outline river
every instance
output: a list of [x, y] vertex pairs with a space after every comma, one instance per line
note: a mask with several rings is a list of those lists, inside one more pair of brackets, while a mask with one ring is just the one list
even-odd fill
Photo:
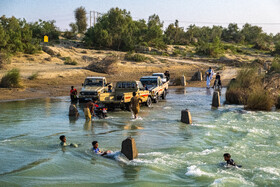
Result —
[[[244, 111], [242, 106], [230, 105], [223, 106], [218, 109], [211, 109], [212, 95], [204, 88], [179, 88], [169, 90], [166, 101], [161, 101], [150, 108], [142, 107], [139, 119], [133, 120], [130, 112], [120, 111], [108, 112], [109, 117], [102, 120], [98, 119], [90, 123], [85, 122], [81, 107], [79, 111], [81, 115], [78, 120], [72, 120], [68, 118], [69, 98], [65, 97], [38, 99], [7, 102], [0, 102], [0, 186], [70, 186], [107, 186], [111, 183], [115, 186], [277, 186], [280, 182], [280, 168], [279, 164], [280, 148], [280, 129], [280, 112], [260, 112]], [[120, 151], [122, 141], [131, 136], [135, 139], [139, 154], [138, 158], [132, 161], [128, 161], [119, 156], [116, 160], [93, 155], [90, 150], [92, 140], [98, 140], [100, 148], [104, 150]], [[226, 167], [222, 166], [224, 152], [229, 152], [236, 163], [242, 165], [242, 168]], [[190, 109], [194, 124], [188, 125], [180, 122], [181, 109]], [[78, 148], [67, 147], [63, 150], [59, 145], [59, 137], [63, 133], [67, 138], [67, 142], [80, 144]], [[223, 90], [221, 100], [223, 104], [225, 90]]]

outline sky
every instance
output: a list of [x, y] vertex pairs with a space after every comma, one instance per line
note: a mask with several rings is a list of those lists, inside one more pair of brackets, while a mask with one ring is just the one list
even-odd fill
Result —
[[187, 28], [190, 24], [194, 24], [198, 26], [205, 26], [220, 25], [226, 28], [229, 23], [238, 23], [240, 28], [245, 23], [261, 26], [265, 32], [275, 34], [280, 32], [280, 0], [0, 0], [0, 16], [5, 15], [8, 17], [14, 16], [18, 18], [24, 18], [29, 22], [33, 22], [39, 19], [46, 20], [56, 20], [56, 25], [63, 31], [70, 28], [68, 23], [75, 22], [74, 14], [74, 10], [78, 7], [82, 6], [86, 8], [89, 23], [89, 11], [96, 11], [105, 14], [111, 7], [118, 7], [130, 11], [134, 20], [143, 19], [147, 20], [150, 15], [154, 14], [158, 14], [161, 20], [164, 21], [164, 27], [178, 19], [180, 27]]

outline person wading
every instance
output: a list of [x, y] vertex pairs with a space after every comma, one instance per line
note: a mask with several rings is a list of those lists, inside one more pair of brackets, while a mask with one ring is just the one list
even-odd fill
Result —
[[133, 97], [131, 99], [131, 109], [133, 113], [135, 120], [137, 117], [138, 112], [139, 114], [140, 108], [140, 100], [142, 103], [142, 99], [138, 96], [137, 97], [136, 92], [133, 92]]
[[93, 116], [95, 116], [94, 113], [95, 103], [92, 101], [90, 101], [86, 103], [84, 109], [83, 108], [84, 112], [84, 113], [86, 120], [91, 120], [93, 114]]
[[76, 102], [77, 100], [77, 90], [73, 87], [75, 86], [71, 86], [70, 94], [71, 102]]

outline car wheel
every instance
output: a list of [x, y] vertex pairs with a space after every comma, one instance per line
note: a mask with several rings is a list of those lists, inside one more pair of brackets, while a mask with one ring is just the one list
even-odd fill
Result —
[[151, 97], [148, 97], [147, 102], [146, 100], [146, 105], [147, 107], [151, 107], [152, 106], [152, 102]]

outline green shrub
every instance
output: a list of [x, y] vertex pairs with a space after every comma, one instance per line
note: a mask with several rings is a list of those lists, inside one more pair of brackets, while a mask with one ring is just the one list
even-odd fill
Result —
[[280, 57], [276, 56], [273, 61], [271, 65], [271, 69], [269, 70], [274, 71], [280, 73]]
[[130, 52], [125, 55], [125, 59], [129, 61], [142, 62], [150, 61], [150, 58], [149, 58], [144, 55], [143, 55], [136, 53], [132, 53]]
[[257, 110], [270, 111], [273, 105], [273, 100], [270, 96], [269, 92], [265, 91], [262, 87], [259, 87], [249, 94], [246, 107], [244, 108], [251, 110]]
[[1, 51], [0, 54], [0, 68], [4, 68], [2, 67], [6, 64], [10, 64], [11, 62], [11, 54], [7, 52]]
[[[175, 49], [172, 54], [174, 56], [178, 56], [182, 53], [181, 52], [179, 49]], [[177, 47], [176, 45], [175, 47]]]
[[200, 55], [205, 55], [210, 57], [217, 58], [223, 55], [224, 53], [224, 48], [219, 38], [217, 38], [212, 42], [214, 43], [211, 43], [203, 41], [199, 42], [196, 48], [196, 53]]
[[18, 69], [13, 69], [9, 71], [8, 72], [8, 73], [2, 77], [0, 84], [1, 87], [8, 88], [12, 88], [21, 87], [20, 82], [20, 73]]
[[78, 63], [74, 60], [73, 60], [69, 57], [65, 57], [65, 59], [64, 64], [67, 65], [77, 65]]
[[30, 76], [27, 78], [30, 80], [34, 80], [38, 78], [38, 72], [34, 73]]

